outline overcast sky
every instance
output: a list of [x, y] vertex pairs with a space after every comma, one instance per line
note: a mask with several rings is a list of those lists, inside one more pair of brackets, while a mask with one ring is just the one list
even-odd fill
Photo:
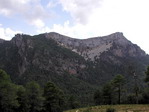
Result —
[[149, 53], [149, 13], [149, 0], [0, 0], [0, 37], [6, 40], [10, 40], [16, 33], [22, 33], [29, 34], [33, 35], [41, 33], [54, 31], [74, 38], [82, 38], [82, 39], [91, 37], [107, 35], [116, 32], [123, 32], [124, 36], [129, 40], [138, 45], [144, 50]]

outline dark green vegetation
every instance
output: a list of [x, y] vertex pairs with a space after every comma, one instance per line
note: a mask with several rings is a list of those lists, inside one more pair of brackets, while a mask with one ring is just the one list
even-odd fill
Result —
[[[148, 104], [149, 102], [148, 103], [149, 93], [149, 88], [147, 87], [145, 87], [145, 89], [141, 91], [140, 90], [140, 89], [137, 90], [137, 95], [136, 93], [136, 85], [134, 85], [134, 89], [133, 92], [127, 93], [125, 92], [127, 92], [126, 88], [124, 88], [126, 84], [125, 82], [124, 84], [124, 80], [125, 80], [123, 76], [122, 75], [118, 75], [114, 77], [114, 79], [104, 85], [101, 90], [97, 90], [94, 94], [94, 101], [96, 105], [105, 105], [109, 104], [107, 105], [116, 104]], [[137, 88], [139, 88], [139, 87], [138, 85]], [[147, 73], [148, 69], [146, 72]], [[147, 75], [146, 76], [147, 78]]]
[[107, 111], [105, 112], [115, 112], [115, 109], [111, 108], [109, 108], [105, 110]]
[[149, 67], [148, 65], [147, 70], [145, 73], [146, 74], [145, 81], [148, 85], [149, 87]]
[[53, 84], [54, 83], [49, 82], [43, 87], [44, 91], [40, 88], [39, 84], [33, 81], [32, 82], [28, 82], [25, 86], [20, 86], [13, 83], [11, 81], [8, 75], [4, 71], [0, 69], [0, 111], [3, 112], [62, 112], [63, 110], [64, 103], [64, 99], [63, 92], [57, 87]]
[[[144, 81], [148, 82], [148, 74], [145, 80], [145, 72], [146, 68], [149, 64], [149, 56], [145, 54], [138, 46], [132, 44], [124, 47], [117, 43], [113, 43], [113, 46], [108, 50], [102, 53], [99, 58], [94, 61], [85, 60], [83, 57], [69, 49], [65, 46], [60, 44], [54, 40], [50, 38], [46, 38], [45, 34], [35, 35], [37, 36], [22, 35], [18, 34], [10, 41], [5, 41], [0, 44], [0, 68], [6, 71], [11, 76], [12, 82], [8, 83], [12, 86], [15, 84], [20, 86], [16, 90], [16, 86], [7, 89], [14, 89], [13, 93], [9, 93], [17, 97], [17, 101], [12, 99], [14, 105], [11, 106], [25, 112], [28, 110], [45, 111], [45, 110], [58, 111], [63, 109], [68, 109], [91, 105], [106, 104], [134, 103], [148, 103], [147, 98], [149, 97], [148, 92], [147, 85]], [[121, 51], [124, 55], [120, 56], [112, 53], [117, 51]], [[48, 96], [51, 90], [55, 91], [55, 97]], [[29, 102], [30, 106], [26, 105], [27, 99], [31, 99], [30, 98], [34, 97], [34, 100]], [[133, 47], [132, 55], [134, 51], [135, 53], [131, 56], [127, 51]], [[52, 89], [53, 84], [49, 83], [49, 81], [54, 83], [56, 86]], [[65, 99], [65, 103], [61, 100], [64, 98]], [[60, 91], [56, 88], [60, 87]], [[54, 105], [51, 108], [50, 104]], [[37, 94], [31, 94], [35, 92]], [[43, 88], [47, 88], [46, 90]], [[52, 99], [56, 98], [56, 100]], [[121, 74], [123, 75], [116, 75]]]
[[67, 112], [148, 112], [149, 110], [149, 105], [100, 105], [102, 106], [97, 106], [85, 108], [81, 108], [72, 110], [64, 111]]
[[17, 90], [16, 86], [12, 83], [9, 76], [2, 70], [0, 70], [0, 110], [3, 112], [8, 112], [15, 108], [19, 105], [17, 101], [17, 96], [16, 94]]
[[[127, 104], [149, 104], [149, 88], [148, 86], [146, 87], [141, 91], [141, 90], [137, 84], [137, 82], [134, 86], [134, 88], [133, 92], [127, 93], [125, 92], [127, 92], [126, 88], [124, 88], [127, 83], [125, 83], [125, 80], [123, 76], [122, 75], [118, 75], [114, 77], [115, 78], [111, 80], [111, 81], [107, 83], [102, 87], [102, 91], [98, 90], [94, 93], [94, 100], [96, 105], [107, 104], [105, 105], [110, 104], [108, 105], [113, 104], [122, 104], [120, 103]], [[145, 76], [145, 81], [148, 85], [147, 77], [148, 79], [149, 68], [148, 70], [149, 66], [148, 65], [146, 72], [145, 70], [146, 78]]]

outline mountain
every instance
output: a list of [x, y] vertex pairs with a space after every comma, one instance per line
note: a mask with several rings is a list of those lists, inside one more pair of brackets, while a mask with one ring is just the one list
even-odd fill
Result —
[[94, 61], [96, 57], [99, 58], [102, 53], [106, 51], [107, 51], [114, 46], [114, 44], [121, 46], [123, 48], [116, 49], [113, 52], [113, 54], [121, 57], [124, 56], [128, 56], [135, 57], [141, 55], [139, 56], [144, 56], [146, 55], [144, 51], [140, 49], [137, 45], [135, 45], [129, 41], [124, 37], [122, 33], [118, 32], [107, 36], [102, 37], [98, 37], [86, 39], [83, 40], [79, 39], [75, 39], [64, 36], [61, 35], [56, 33], [52, 33], [46, 34], [46, 37], [49, 38], [54, 39], [60, 45], [65, 47], [66, 48], [70, 49], [75, 52], [82, 56], [87, 60], [90, 59], [92, 61]]
[[46, 82], [51, 81], [58, 85], [66, 94], [73, 95], [79, 98], [80, 101], [86, 105], [92, 101], [91, 97], [96, 89], [100, 87], [113, 78], [116, 74], [122, 74], [126, 78], [127, 84], [128, 89], [131, 90], [130, 84], [133, 85], [134, 81], [133, 75], [135, 71], [135, 73], [140, 86], [143, 86], [144, 72], [146, 67], [149, 63], [149, 56], [138, 46], [134, 44], [125, 38], [122, 33], [118, 32], [112, 34], [107, 36], [101, 37], [97, 37], [86, 39], [76, 39], [72, 38], [53, 32], [49, 33], [41, 34], [33, 36], [22, 34], [18, 34], [9, 41], [0, 41], [0, 68], [5, 70], [11, 77], [14, 82], [18, 84], [24, 84], [29, 81], [34, 80], [38, 82], [42, 87]]
[[63, 47], [69, 49], [74, 52], [83, 57], [86, 61], [91, 63], [87, 65], [87, 74], [83, 75], [79, 75], [79, 78], [84, 79], [88, 82], [89, 82], [96, 85], [99, 84], [101, 85], [110, 80], [117, 74], [123, 74], [127, 77], [128, 81], [127, 79], [128, 84], [132, 83], [133, 77], [134, 72], [136, 72], [138, 79], [142, 83], [144, 76], [144, 72], [146, 68], [146, 67], [149, 63], [149, 57], [140, 47], [128, 40], [124, 37], [123, 33], [119, 32], [114, 33], [106, 36], [101, 37], [97, 37], [86, 39], [76, 39], [61, 35], [57, 33], [51, 32], [53, 33], [49, 33], [45, 34], [47, 39], [54, 39], [57, 43], [58, 44]]

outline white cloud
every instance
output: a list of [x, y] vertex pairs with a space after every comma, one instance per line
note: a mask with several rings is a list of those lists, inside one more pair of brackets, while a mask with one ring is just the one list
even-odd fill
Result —
[[44, 22], [40, 19], [36, 19], [32, 21], [31, 20], [31, 24], [35, 26], [39, 29], [45, 26]]
[[88, 18], [92, 12], [94, 12], [95, 9], [99, 7], [100, 7], [100, 2], [103, 0], [59, 0], [62, 5], [64, 10], [70, 13], [73, 18], [76, 22], [78, 22], [82, 24], [86, 24], [88, 22]]
[[72, 26], [67, 20], [63, 25], [61, 24], [54, 24], [53, 27], [47, 27], [41, 28], [43, 29], [37, 32], [48, 32], [53, 31], [70, 36], [76, 38], [87, 38], [97, 36], [101, 36], [116, 32], [123, 32], [127, 39], [128, 38], [132, 42], [137, 44], [147, 52], [149, 53], [148, 47], [149, 37], [148, 28], [149, 30], [149, 14], [148, 16], [149, 6], [148, 8], [149, 1], [147, 0], [104, 0], [102, 1], [102, 5], [101, 6], [99, 0], [94, 2], [93, 0], [64, 0], [59, 0], [62, 5], [64, 10], [70, 13], [75, 20], [75, 24]]
[[24, 12], [28, 7], [28, 2], [29, 4], [30, 0], [22, 0], [24, 1], [20, 0], [0, 0], [0, 10], [1, 8], [0, 13], [5, 15], [8, 16], [15, 14], [19, 12]]
[[37, 20], [38, 20], [38, 24], [40, 19], [40, 24], [41, 26], [41, 22], [42, 20], [42, 25], [44, 24], [43, 21], [51, 17], [48, 11], [41, 5], [40, 0], [0, 0], [0, 14], [5, 16], [9, 16], [11, 17], [16, 15], [23, 18], [23, 20], [27, 21], [29, 24], [34, 25], [38, 27], [40, 26], [32, 23], [34, 20], [36, 24]]
[[47, 8], [53, 8], [57, 6], [58, 5], [58, 1], [56, 0], [50, 0], [48, 4], [47, 3]]
[[14, 38], [14, 35], [18, 33], [23, 33], [20, 31], [15, 31], [9, 28], [3, 28], [1, 24], [0, 25], [0, 38], [6, 40], [10, 40], [13, 36]]
[[[89, 38], [90, 35], [90, 37], [93, 36], [93, 33], [95, 33], [95, 32], [91, 32], [91, 27], [90, 29], [88, 25], [85, 25], [78, 23], [73, 26], [71, 26], [69, 21], [65, 21], [63, 25], [59, 24], [55, 24], [50, 28], [46, 26], [41, 28], [42, 29], [38, 29], [37, 32], [38, 33], [53, 32], [57, 32], [61, 34], [69, 36], [75, 38], [83, 38], [81, 39], [85, 38]], [[94, 36], [95, 35], [97, 34], [94, 34]]]

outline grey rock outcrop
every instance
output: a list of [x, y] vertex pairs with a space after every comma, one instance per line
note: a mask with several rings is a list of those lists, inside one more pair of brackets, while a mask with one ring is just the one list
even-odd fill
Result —
[[47, 38], [50, 38], [56, 40], [58, 44], [64, 47], [68, 48], [82, 56], [87, 60], [92, 60], [93, 62], [96, 58], [100, 58], [100, 55], [104, 52], [108, 51], [116, 45], [117, 45], [117, 48], [113, 50], [114, 55], [120, 56], [121, 57], [126, 55], [127, 53], [130, 56], [137, 56], [137, 54], [140, 55], [145, 55], [145, 52], [140, 49], [137, 45], [135, 45], [128, 40], [123, 36], [123, 33], [119, 32], [114, 33], [107, 36], [100, 37], [96, 37], [87, 39], [76, 39], [61, 35], [57, 33], [51, 32], [52, 33], [47, 33], [45, 34]]

